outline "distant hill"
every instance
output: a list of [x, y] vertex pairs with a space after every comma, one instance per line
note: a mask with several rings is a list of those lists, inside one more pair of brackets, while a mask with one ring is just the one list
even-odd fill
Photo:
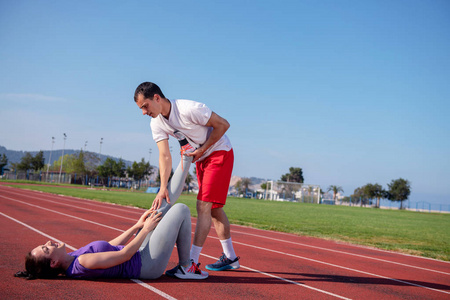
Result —
[[[250, 177], [251, 183], [249, 186], [249, 189], [255, 191], [261, 189], [261, 184], [266, 182], [268, 180], [254, 177]], [[243, 177], [233, 175], [231, 178], [230, 183], [230, 188], [232, 188], [233, 189], [237, 182], [241, 180]]]
[[[20, 162], [25, 153], [28, 152], [34, 156], [40, 151], [26, 151], [8, 150], [5, 146], [0, 146], [0, 155], [5, 154], [8, 160], [8, 167], [12, 163], [16, 163]], [[45, 164], [47, 164], [50, 157], [50, 153], [52, 152], [51, 156], [51, 160], [50, 164], [52, 164], [59, 159], [62, 154], [62, 149], [57, 149], [52, 151], [47, 150], [43, 150], [44, 157], [45, 161]], [[117, 161], [120, 159], [118, 158], [101, 154], [100, 157], [102, 164], [108, 157]], [[64, 151], [64, 155], [69, 154], [69, 155], [80, 152], [79, 150], [65, 149]], [[133, 162], [125, 160], [124, 161], [127, 167], [132, 165]], [[92, 152], [86, 151], [90, 154]], [[97, 154], [99, 153], [94, 153]]]

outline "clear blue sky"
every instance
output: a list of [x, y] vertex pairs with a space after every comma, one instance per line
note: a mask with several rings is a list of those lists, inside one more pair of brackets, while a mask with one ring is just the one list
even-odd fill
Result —
[[[63, 132], [68, 136], [65, 148], [80, 149], [87, 143], [87, 150], [98, 152], [100, 138], [104, 138], [102, 153], [134, 160], [147, 159], [152, 148], [151, 164], [157, 164], [157, 148], [151, 136], [148, 117], [142, 115], [133, 100], [134, 89], [143, 81], [155, 81], [169, 99], [184, 98], [204, 102], [232, 124], [228, 134], [234, 146], [236, 158], [233, 175], [277, 179], [292, 166], [302, 168], [306, 182], [326, 188], [330, 185], [341, 185], [348, 196], [365, 183], [379, 183], [385, 187], [391, 180], [403, 177], [412, 183], [411, 201], [437, 201], [450, 204], [450, 1], [438, 1], [186, 1], [18, 1], [0, 1], [0, 144], [12, 150], [36, 151], [51, 149], [51, 136], [56, 138], [55, 149], [63, 149]], [[173, 143], [174, 165], [179, 161], [177, 144]]]

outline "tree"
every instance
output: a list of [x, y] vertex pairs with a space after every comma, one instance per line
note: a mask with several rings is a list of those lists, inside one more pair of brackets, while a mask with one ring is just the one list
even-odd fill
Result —
[[120, 158], [118, 162], [113, 159], [108, 157], [104, 162], [103, 164], [98, 166], [97, 169], [99, 176], [104, 177], [108, 177], [112, 176], [119, 177], [124, 177], [126, 168], [125, 167], [125, 162], [121, 159]]
[[86, 173], [90, 176], [94, 176], [98, 174], [97, 167], [99, 164], [101, 160], [99, 156], [95, 153], [91, 152], [83, 152], [81, 149], [80, 153], [83, 153], [82, 158], [84, 165], [84, 169]]
[[190, 191], [190, 184], [193, 180], [193, 176], [189, 173], [188, 172], [185, 182], [188, 188], [187, 189], [188, 195]]
[[249, 189], [249, 185], [251, 184], [251, 180], [252, 179], [248, 178], [245, 177], [241, 179], [242, 187], [246, 193]]
[[25, 154], [21, 159], [21, 160], [17, 165], [17, 170], [24, 171], [30, 170], [32, 165], [33, 157], [30, 152], [25, 152]]
[[35, 156], [32, 156], [31, 153], [27, 152], [25, 154], [17, 165], [17, 169], [20, 170], [26, 171], [31, 170], [37, 171], [43, 168], [44, 166], [44, 162], [43, 151], [39, 151]]
[[266, 189], [269, 190], [271, 189], [271, 182], [265, 182], [260, 185], [261, 189], [266, 190]]
[[69, 172], [68, 169], [69, 163], [72, 158], [72, 155], [66, 154], [64, 156], [60, 156], [57, 160], [56, 159], [51, 167], [52, 172], [53, 171], [59, 171], [60, 169], [61, 163], [63, 163], [63, 167], [62, 171], [65, 172]]
[[337, 193], [341, 192], [345, 192], [344, 191], [341, 186], [331, 185], [330, 185], [327, 190], [328, 191], [333, 191], [333, 200], [336, 201], [336, 197]]
[[289, 170], [290, 172], [285, 174], [281, 176], [281, 181], [290, 182], [294, 182], [303, 183], [304, 181], [303, 173], [301, 168], [290, 167]]
[[398, 178], [400, 179], [392, 180], [391, 183], [387, 185], [389, 189], [387, 195], [389, 200], [394, 201], [400, 201], [400, 209], [403, 209], [403, 201], [407, 200], [411, 192], [410, 182], [409, 181], [402, 178]]
[[41, 150], [32, 158], [31, 165], [32, 169], [35, 171], [42, 170], [40, 169], [44, 168], [45, 164], [44, 165], [45, 161], [43, 151]]
[[8, 159], [6, 155], [4, 154], [3, 153], [0, 157], [0, 175], [3, 175], [3, 169], [8, 163]]
[[74, 154], [73, 153], [71, 162], [72, 166], [72, 171], [73, 173], [81, 175], [82, 174], [86, 174], [85, 156], [83, 151], [81, 150], [78, 154], [78, 156]]
[[[156, 178], [156, 183], [157, 181], [160, 185], [161, 183], [160, 173], [158, 171], [158, 174]], [[170, 174], [169, 177], [168, 181], [170, 181], [174, 173], [173, 169], [172, 169]]]
[[[367, 195], [365, 194], [364, 189], [364, 185], [363, 187], [359, 187], [355, 189], [353, 194], [352, 196], [353, 198], [359, 200], [360, 202], [361, 207], [362, 205], [362, 204], [368, 201]], [[356, 200], [355, 201], [356, 204]]]
[[14, 172], [15, 171], [19, 170], [18, 165], [20, 164], [17, 162], [15, 163], [11, 162], [10, 165], [10, 170]]
[[141, 162], [133, 162], [132, 166], [127, 168], [127, 172], [130, 177], [137, 181], [142, 179], [146, 176], [152, 174], [152, 168], [149, 162], [145, 162], [144, 158], [142, 158]]
[[[281, 181], [286, 182], [290, 182], [303, 183], [304, 181], [303, 173], [301, 168], [291, 167], [289, 169], [290, 172], [285, 174], [281, 176]], [[295, 197], [295, 193], [301, 189], [301, 185], [283, 184], [281, 186], [281, 190], [286, 198], [293, 198]]]
[[240, 193], [241, 195], [242, 187], [242, 181], [240, 180], [238, 181], [237, 181], [234, 187], [239, 195]]
[[364, 189], [364, 193], [367, 197], [371, 199], [376, 198], [377, 200], [376, 207], [379, 208], [380, 206], [380, 199], [385, 197], [386, 196], [386, 192], [382, 187], [380, 184], [369, 184], [371, 183], [367, 184], [362, 188]]
[[247, 196], [245, 195], [248, 189], [250, 184], [251, 184], [251, 179], [249, 178], [244, 178], [246, 177], [242, 178], [236, 183], [235, 187], [239, 194], [244, 194], [244, 197]]
[[113, 168], [113, 172], [114, 176], [120, 177], [124, 177], [125, 175], [126, 165], [123, 159], [121, 157], [116, 163]]
[[267, 181], [267, 182], [262, 183], [260, 186], [263, 191], [264, 189], [264, 192], [263, 192], [265, 196], [266, 199], [271, 193], [272, 182]]
[[75, 154], [65, 154], [64, 157], [60, 156], [54, 163], [52, 167], [52, 170], [57, 171], [59, 171], [61, 166], [61, 161], [63, 164], [62, 173], [75, 173], [75, 169], [74, 164], [75, 166], [75, 161], [77, 158]]

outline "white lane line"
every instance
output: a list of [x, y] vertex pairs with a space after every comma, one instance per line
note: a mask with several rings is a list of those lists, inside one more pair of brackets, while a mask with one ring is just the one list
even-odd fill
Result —
[[31, 196], [27, 195], [28, 198], [33, 198], [42, 201], [53, 203], [60, 205], [71, 207], [78, 209], [103, 214], [112, 216], [128, 220], [136, 221], [136, 218], [131, 218], [118, 215], [111, 213], [109, 213], [98, 210], [91, 209], [74, 205], [69, 204], [67, 203], [63, 203], [56, 201], [34, 196]]
[[[284, 278], [268, 273], [251, 268], [240, 265], [240, 268], [246, 269], [253, 272], [277, 279], [296, 285], [310, 289], [315, 291], [333, 296], [342, 299], [346, 299], [348, 300], [352, 298], [347, 298], [330, 292], [309, 286], [303, 283], [301, 283]], [[208, 255], [200, 253], [202, 254], [201, 255], [212, 259], [216, 259], [218, 258]]]
[[[428, 260], [445, 264], [450, 264], [450, 261], [444, 261], [432, 258], [414, 255], [405, 253], [392, 251], [368, 246], [351, 244], [345, 244], [348, 246], [361, 249], [368, 249], [371, 251], [383, 252], [384, 253], [393, 254], [401, 256], [405, 256], [423, 260]], [[270, 232], [275, 233], [280, 235], [284, 235], [292, 237], [296, 237], [297, 235], [290, 233], [280, 232], [276, 232], [268, 230], [257, 228], [247, 226], [243, 225], [231, 224], [232, 227], [239, 227], [252, 230], [266, 232]], [[315, 238], [317, 237], [313, 237], [311, 238]]]
[[[243, 245], [249, 247], [267, 251], [270, 252], [284, 255], [300, 259], [307, 260], [313, 262], [330, 266], [351, 271], [380, 278], [390, 280], [404, 284], [424, 288], [430, 290], [447, 294], [450, 294], [450, 292], [429, 287], [401, 280], [380, 275], [359, 270], [338, 265], [317, 260], [288, 253], [270, 249], [262, 247], [251, 245], [239, 242], [233, 241], [233, 243]], [[214, 239], [219, 239], [218, 237]]]
[[[33, 231], [34, 231], [50, 239], [59, 243], [63, 243], [62, 241], [43, 232], [27, 224], [20, 221], [1, 212], [0, 213], [1, 215], [26, 227]], [[177, 299], [167, 294], [160, 290], [159, 290], [148, 284], [136, 279], [129, 279], [132, 281], [142, 286], [166, 299], [175, 300]], [[78, 249], [74, 247], [67, 244], [66, 243], [66, 247], [74, 251]]]
[[[331, 293], [327, 291], [319, 289], [300, 283], [293, 281], [277, 276], [257, 270], [248, 267], [242, 266], [240, 267], [271, 277], [281, 280], [303, 287], [317, 291], [323, 293], [334, 296], [341, 299], [351, 299], [335, 294]], [[41, 209], [73, 218], [83, 221], [96, 224], [96, 225], [101, 226], [115, 230], [123, 232], [124, 231], [113, 227], [112, 227], [95, 222], [84, 219], [74, 216], [73, 216], [53, 210], [42, 207], [24, 202], [23, 201], [14, 199], [0, 195], [0, 197], [2, 197], [12, 201], [21, 203]], [[214, 257], [208, 255], [202, 254], [204, 256], [214, 259]]]
[[[139, 210], [143, 210], [142, 208], [138, 208], [133, 206], [126, 206], [109, 202], [104, 202], [97, 200], [88, 199], [65, 195], [57, 194], [34, 190], [16, 188], [7, 186], [0, 185], [0, 188], [10, 188], [9, 193], [15, 194], [19, 196], [24, 196], [31, 197], [27, 194], [35, 194], [40, 195], [44, 194], [46, 196], [54, 198], [58, 200], [69, 201], [74, 202], [80, 205], [80, 201], [86, 202], [90, 205], [96, 207], [103, 208], [107, 207], [109, 209], [136, 214], [142, 214]], [[20, 191], [24, 193], [13, 192], [16, 191]]]
[[60, 212], [50, 209], [42, 207], [19, 200], [0, 195], [0, 197], [13, 201], [17, 202], [30, 206], [38, 208], [44, 210], [48, 211], [65, 216], [79, 220], [90, 223], [100, 226], [104, 227], [117, 231], [123, 232], [123, 230], [99, 223], [85, 219], [74, 216]]
[[343, 251], [332, 249], [316, 246], [306, 244], [302, 243], [289, 241], [270, 237], [249, 233], [233, 230], [233, 233], [238, 233], [267, 239], [287, 243], [297, 245], [305, 247], [313, 248], [331, 252], [360, 257], [367, 259], [375, 260], [407, 267], [423, 270], [432, 272], [439, 273], [446, 275], [450, 275], [450, 273], [445, 272], [426, 268], [416, 266], [397, 262], [384, 259], [377, 258], [364, 255], [351, 253]]
[[[364, 258], [383, 262], [417, 269], [431, 272], [438, 273], [445, 275], [450, 275], [450, 273], [445, 272], [427, 268], [420, 267], [412, 265], [406, 264], [384, 259], [377, 258], [365, 255], [356, 254], [343, 251], [316, 246], [279, 239], [256, 234], [248, 233], [236, 230], [232, 230], [232, 232], [260, 237], [260, 238], [273, 240], [281, 242], [293, 244], [301, 246], [308, 247], [341, 254], [360, 257]], [[22, 190], [32, 193], [44, 193], [59, 199], [75, 201], [81, 200], [98, 203], [98, 201], [87, 199], [80, 198], [76, 198], [71, 196], [57, 195], [54, 194], [31, 190]], [[450, 263], [450, 262], [441, 261], [430, 258], [395, 252], [374, 248], [367, 248], [373, 251], [375, 251], [404, 256], [412, 257], [414, 258], [425, 259], [441, 263]], [[267, 232], [266, 230], [239, 225], [232, 224], [232, 227], [240, 227], [244, 228], [258, 231]], [[277, 234], [293, 236], [292, 234], [280, 232], [277, 232]], [[349, 245], [360, 249], [366, 247], [355, 245]], [[114, 205], [107, 202], [100, 202], [103, 204], [107, 204]], [[22, 194], [14, 193], [15, 194], [22, 196]], [[119, 208], [112, 207], [112, 208], [120, 210]], [[64, 199], [66, 198], [75, 198], [73, 199]], [[46, 201], [51, 201], [44, 199], [40, 199]], [[118, 216], [113, 214], [109, 214], [113, 216]], [[101, 205], [97, 205], [95, 206], [102, 207]], [[139, 214], [142, 212], [135, 212]], [[91, 205], [95, 205], [92, 202]], [[134, 212], [132, 211], [126, 211], [129, 212]]]
[[[50, 239], [50, 240], [58, 242], [60, 244], [62, 244], [64, 242], [54, 237], [43, 232], [33, 227], [14, 218], [7, 215], [2, 212], [0, 212], [0, 214], [7, 218], [14, 221], [27, 228], [45, 237]], [[66, 244], [66, 247], [74, 251], [78, 249], [68, 244]]]
[[[297, 258], [311, 261], [335, 267], [352, 271], [376, 277], [394, 281], [409, 285], [420, 287], [439, 292], [444, 292], [442, 293], [450, 294], [450, 292], [446, 292], [441, 290], [428, 287], [409, 282], [397, 279], [392, 278], [385, 276], [362, 271], [346, 267], [320, 261], [308, 258], [275, 250], [265, 248], [234, 241], [234, 243], [267, 251]], [[0, 197], [4, 197], [14, 201], [17, 201], [29, 205], [61, 214], [66, 215], [66, 214], [44, 208], [24, 202], [3, 196]], [[122, 230], [105, 225], [91, 221], [83, 219], [73, 216], [71, 217], [96, 224], [102, 226], [116, 230], [120, 231]], [[219, 239], [217, 237], [207, 236], [215, 239]]]
[[172, 300], [176, 300], [177, 299], [167, 294], [162, 291], [157, 289], [150, 285], [141, 281], [142, 280], [136, 279], [129, 279], [132, 281], [150, 290], [164, 298]]

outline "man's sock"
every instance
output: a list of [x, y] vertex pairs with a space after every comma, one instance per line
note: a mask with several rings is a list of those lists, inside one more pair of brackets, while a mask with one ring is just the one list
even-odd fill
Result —
[[199, 258], [200, 252], [201, 254], [202, 247], [195, 246], [193, 243], [190, 252], [190, 258], [193, 259], [195, 264], [198, 264]]
[[225, 240], [220, 240], [220, 241], [222, 245], [223, 251], [227, 258], [231, 259], [229, 260], [233, 260], [237, 257], [234, 250], [232, 243], [231, 236], [229, 239]]

